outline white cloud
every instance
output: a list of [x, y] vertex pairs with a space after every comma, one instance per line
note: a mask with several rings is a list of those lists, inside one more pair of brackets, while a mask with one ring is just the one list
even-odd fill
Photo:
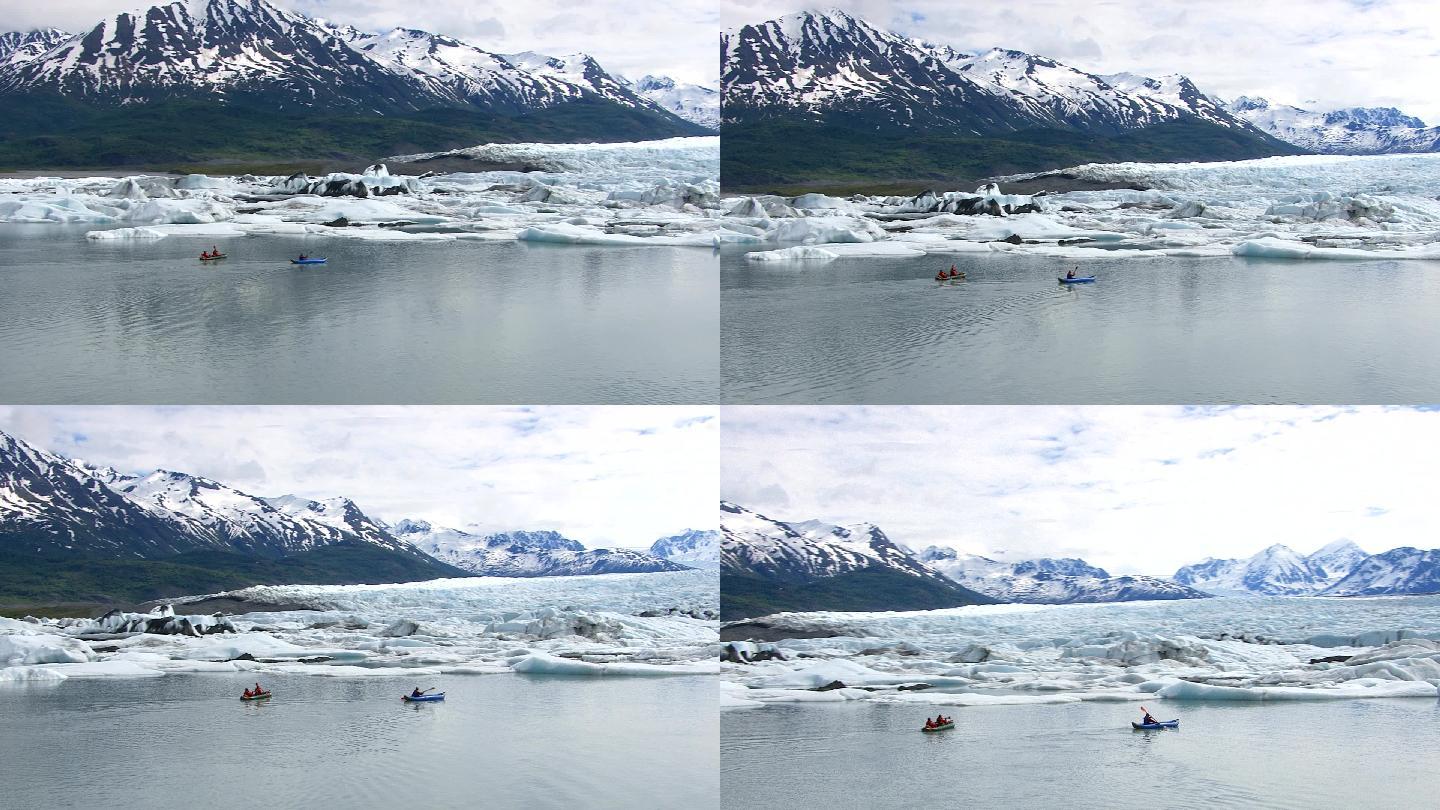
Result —
[[[573, 3], [556, 0], [534, 0], [522, 3], [474, 3], [467, 0], [433, 0], [419, 4], [397, 0], [270, 0], [274, 5], [365, 30], [381, 31], [397, 27], [415, 28], [470, 41], [490, 51], [508, 53], [530, 50], [556, 55], [585, 52], [595, 56], [608, 70], [636, 78], [646, 73], [670, 75], [679, 80], [713, 85], [718, 82], [718, 33], [720, 29], [717, 3], [700, 0], [677, 0], [660, 4], [618, 0], [595, 3]], [[145, 0], [67, 0], [63, 3], [36, 3], [31, 0], [0, 0], [0, 30], [21, 30], [49, 26], [77, 32], [88, 29], [107, 16], [145, 6]]]
[[[1133, 72], [1148, 75], [1182, 73], [1193, 78], [1203, 91], [1229, 98], [1239, 95], [1263, 96], [1275, 101], [1325, 109], [1352, 106], [1392, 106], [1440, 125], [1440, 100], [1433, 91], [1433, 77], [1440, 68], [1440, 14], [1430, 0], [1217, 0], [1198, 5], [1180, 0], [1102, 0], [1080, 4], [1070, 0], [1028, 0], [1018, 3], [955, 3], [942, 0], [835, 0], [832, 4], [883, 28], [972, 51], [997, 46], [1045, 55], [1095, 73]], [[727, 30], [801, 10], [753, 0], [729, 0], [722, 21]]]
[[95, 407], [0, 407], [0, 428], [44, 450], [135, 473], [162, 468], [210, 477], [254, 495], [271, 496], [292, 493], [312, 498], [351, 497], [367, 513], [392, 522], [402, 517], [421, 518], [449, 527], [476, 524], [483, 529], [554, 529], [592, 546], [646, 546], [662, 535], [715, 525], [714, 500], [718, 485], [718, 427], [715, 408], [643, 406], [609, 407], [163, 407], [99, 406]]
[[1169, 407], [723, 408], [721, 496], [779, 519], [877, 523], [895, 540], [910, 546], [949, 545], [969, 552], [1023, 556], [1080, 556], [1113, 572], [1165, 574], [1203, 557], [1245, 557], [1275, 542], [1306, 553], [1344, 537], [1373, 553], [1400, 546], [1437, 547], [1432, 511], [1440, 484], [1434, 460], [1440, 445], [1440, 412], [1408, 409], [1261, 406], [1208, 409]]

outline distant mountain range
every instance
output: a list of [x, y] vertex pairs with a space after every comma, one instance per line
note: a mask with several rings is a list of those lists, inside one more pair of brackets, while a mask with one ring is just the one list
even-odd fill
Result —
[[767, 517], [733, 503], [720, 502], [721, 545], [721, 618], [727, 620], [754, 617], [785, 611], [919, 610], [991, 603], [997, 600], [963, 587], [917, 560], [912, 553], [890, 541], [878, 527], [868, 524], [843, 527], [813, 521], [793, 524]]
[[1440, 127], [1428, 126], [1424, 121], [1393, 108], [1350, 108], [1328, 111], [1311, 111], [1288, 105], [1273, 103], [1263, 98], [1240, 96], [1226, 106], [1231, 113], [1276, 137], [1309, 151], [1332, 154], [1372, 154], [1429, 152], [1440, 151]]
[[1071, 558], [1040, 558], [1007, 563], [972, 554], [962, 554], [951, 548], [930, 546], [917, 553], [917, 558], [958, 583], [1002, 602], [1053, 604], [1206, 598], [1211, 594], [1176, 582], [1150, 576], [1115, 576], [1082, 560]]
[[720, 128], [720, 93], [716, 88], [693, 84], [679, 83], [669, 77], [646, 75], [637, 82], [628, 84], [636, 93], [679, 117], [718, 133]]
[[232, 589], [257, 584], [333, 584], [399, 582], [474, 575], [545, 576], [674, 571], [715, 564], [714, 532], [691, 531], [656, 541], [654, 554], [631, 549], [592, 549], [551, 531], [518, 531], [481, 535], [433, 527], [424, 521], [402, 520], [391, 526], [367, 515], [349, 498], [314, 500], [296, 496], [259, 497], [201, 476], [161, 469], [139, 477], [50, 454], [0, 431], [0, 599], [0, 603], [135, 601]]
[[226, 589], [269, 582], [314, 583], [398, 582], [467, 575], [400, 540], [344, 497], [319, 502], [297, 497], [259, 498], [203, 477], [161, 470], [139, 478], [89, 466], [40, 450], [0, 432], [0, 557], [0, 600], [19, 602], [81, 602], [146, 599]]
[[0, 164], [24, 161], [68, 165], [87, 160], [115, 164], [176, 160], [315, 158], [337, 149], [364, 160], [382, 155], [472, 145], [483, 140], [582, 141], [639, 140], [704, 133], [705, 128], [676, 113], [692, 114], [691, 93], [653, 76], [648, 86], [636, 86], [608, 72], [589, 55], [499, 54], [448, 36], [402, 28], [375, 34], [286, 11], [261, 0], [208, 0], [170, 3], [113, 16], [76, 35], [52, 30], [0, 35], [0, 103], [6, 107]]
[[438, 559], [476, 575], [518, 577], [635, 573], [686, 570], [691, 567], [656, 555], [632, 549], [587, 549], [584, 545], [553, 531], [514, 531], [498, 533], [476, 534], [461, 530], [436, 527], [425, 521], [403, 520], [390, 527], [396, 536]]
[[1330, 544], [1306, 557], [1283, 545], [1273, 545], [1246, 559], [1209, 559], [1180, 568], [1172, 578], [1176, 582], [1218, 595], [1237, 596], [1373, 596], [1440, 592], [1440, 550], [1423, 550], [1406, 547], [1369, 555], [1348, 539]]
[[820, 521], [784, 522], [722, 500], [721, 505], [721, 579], [722, 619], [754, 618], [782, 611], [848, 611], [921, 610], [992, 602], [1060, 604], [1208, 598], [1214, 596], [1362, 596], [1440, 593], [1440, 552], [1403, 548], [1371, 556], [1349, 541], [1337, 541], [1306, 557], [1278, 544], [1244, 560], [1208, 560], [1182, 568], [1172, 577], [1113, 574], [1075, 558], [1036, 558], [1007, 562], [934, 545], [915, 552], [893, 542], [873, 523], [839, 526]]

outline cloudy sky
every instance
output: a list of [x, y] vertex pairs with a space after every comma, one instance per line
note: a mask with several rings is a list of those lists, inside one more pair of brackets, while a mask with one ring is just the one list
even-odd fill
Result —
[[[580, 3], [557, 0], [528, 0], [524, 2], [474, 2], [470, 0], [427, 0], [419, 3], [402, 0], [268, 0], [274, 5], [365, 30], [380, 31], [400, 27], [415, 28], [467, 40], [488, 50], [507, 53], [529, 50], [558, 55], [584, 51], [596, 57], [607, 69], [636, 79], [647, 73], [669, 75], [682, 81], [715, 85], [718, 81], [719, 3], [708, 0], [670, 0], [660, 3], [614, 0]], [[32, 0], [0, 0], [0, 30], [21, 30], [49, 26], [76, 32], [90, 28], [107, 15], [153, 5], [165, 5], [164, 0], [71, 0], [43, 3]], [[189, 0], [194, 6], [205, 0]]]
[[956, 3], [949, 0], [843, 0], [814, 4], [778, 4], [773, 0], [726, 0], [722, 21], [727, 30], [808, 8], [838, 7], [885, 29], [972, 51], [998, 46], [1044, 55], [1091, 72], [1105, 74], [1126, 71], [1147, 75], [1182, 73], [1193, 77], [1202, 91], [1228, 98], [1240, 95], [1263, 96], [1275, 101], [1326, 109], [1348, 106], [1393, 106], [1440, 125], [1440, 94], [1435, 94], [1433, 77], [1440, 73], [1440, 11], [1432, 0], [1213, 0], [1202, 3], [1174, 0], [1027, 0], [997, 3]]
[[1035, 407], [940, 408], [723, 408], [722, 496], [776, 519], [876, 523], [893, 539], [909, 546], [948, 545], [969, 552], [1011, 557], [1078, 556], [1117, 573], [1166, 574], [1205, 557], [1242, 557], [1279, 542], [1307, 554], [1336, 539], [1350, 538], [1372, 554], [1400, 546], [1437, 547], [1435, 505], [1440, 497], [1440, 412], [1413, 409], [1253, 407], [1202, 409], [1173, 407]]
[[391, 522], [403, 517], [422, 518], [447, 527], [477, 524], [481, 529], [555, 529], [590, 546], [644, 546], [683, 529], [714, 527], [718, 471], [718, 425], [715, 408], [657, 407], [201, 407], [0, 407], [0, 429], [45, 450], [138, 474], [161, 468], [211, 477], [253, 495], [273, 496], [292, 493], [312, 498], [351, 497], [365, 512]]

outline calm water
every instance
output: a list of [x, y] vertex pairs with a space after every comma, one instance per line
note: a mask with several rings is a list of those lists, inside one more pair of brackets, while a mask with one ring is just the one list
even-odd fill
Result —
[[[0, 379], [5, 403], [528, 403], [714, 403], [718, 384], [718, 297], [714, 254], [698, 249], [551, 246], [511, 242], [384, 243], [318, 238], [250, 237], [221, 240], [174, 237], [128, 243], [85, 240], [85, 227], [0, 225]], [[286, 259], [300, 252], [330, 257], [326, 266], [294, 267]], [[215, 243], [232, 258], [203, 266], [195, 257]]]
[[501, 675], [425, 680], [448, 691], [444, 704], [405, 705], [397, 698], [414, 685], [411, 680], [330, 678], [296, 675], [260, 679], [278, 695], [267, 703], [243, 703], [237, 699], [247, 680], [240, 675], [195, 675], [132, 680], [71, 680], [56, 686], [0, 687], [0, 806], [18, 808], [62, 807], [171, 808], [337, 807], [718, 808], [717, 697], [715, 679], [710, 677], [585, 679]]
[[1440, 788], [1440, 703], [1429, 698], [1229, 705], [1163, 701], [1149, 707], [1164, 718], [1181, 717], [1180, 731], [1139, 732], [1129, 729], [1131, 704], [1099, 703], [945, 709], [957, 719], [957, 730], [929, 735], [918, 731], [927, 710], [858, 703], [727, 711], [721, 719], [722, 799], [726, 807], [865, 808], [913, 808], [931, 805], [978, 807], [1152, 808], [1159, 807], [1253, 807], [1278, 808], [1431, 806]]
[[[1098, 283], [1064, 288], [1055, 281], [1068, 265], [1053, 259], [956, 257], [870, 260], [844, 259], [825, 264], [764, 265], [745, 261], [743, 253], [726, 253], [721, 260], [723, 399], [733, 403], [1026, 403], [1030, 404], [1440, 402], [1440, 262], [1374, 262], [1156, 259], [1083, 262], [1080, 271], [1099, 275]], [[964, 282], [937, 284], [932, 275], [953, 262], [971, 278]]]

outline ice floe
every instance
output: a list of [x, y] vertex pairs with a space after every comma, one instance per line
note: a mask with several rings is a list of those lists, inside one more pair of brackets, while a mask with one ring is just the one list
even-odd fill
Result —
[[759, 703], [855, 700], [959, 706], [1110, 700], [1309, 700], [1393, 697], [1437, 697], [1440, 693], [1440, 596], [1349, 599], [1284, 597], [1048, 606], [993, 605], [930, 611], [879, 613], [787, 613], [726, 627], [727, 636], [743, 636], [749, 627], [769, 638], [796, 636], [772, 642], [731, 641], [721, 651], [726, 700], [737, 706]]
[[473, 163], [477, 170], [393, 174], [384, 162], [357, 173], [336, 173], [314, 179], [305, 175], [213, 177], [203, 175], [66, 178], [0, 179], [0, 223], [78, 223], [98, 226], [88, 237], [111, 240], [153, 240], [179, 235], [213, 238], [298, 235], [398, 240], [510, 239], [596, 245], [713, 247], [731, 239], [719, 221], [719, 140], [713, 136], [618, 144], [495, 144], [449, 153], [396, 157], [421, 172], [428, 161], [445, 158], [447, 168]]
[[[1089, 164], [1043, 175], [1007, 176], [973, 191], [927, 191], [913, 197], [859, 195], [842, 199], [811, 193], [792, 198], [769, 196], [728, 198], [720, 203], [723, 244], [747, 240], [766, 249], [747, 258], [780, 263], [884, 255], [869, 251], [836, 252], [836, 243], [902, 243], [916, 255], [960, 252], [1022, 254], [1071, 259], [1253, 257], [1290, 260], [1440, 259], [1440, 154], [1370, 156], [1304, 156], [1228, 162], [1165, 164], [1143, 163]], [[1048, 175], [1060, 189], [1088, 184], [1105, 189], [1004, 195], [1000, 188], [1020, 182], [1044, 188]]]

